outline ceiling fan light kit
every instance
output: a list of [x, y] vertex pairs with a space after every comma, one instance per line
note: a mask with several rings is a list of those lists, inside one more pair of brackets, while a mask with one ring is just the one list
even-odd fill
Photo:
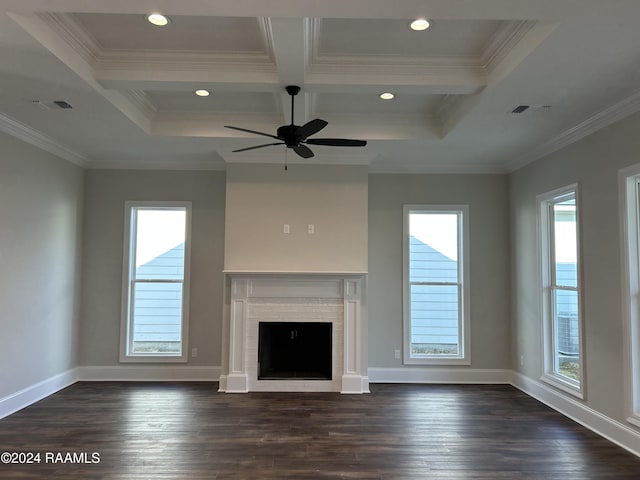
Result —
[[276, 135], [233, 126], [224, 126], [227, 128], [268, 137], [279, 141], [277, 142], [264, 144], [233, 150], [233, 152], [241, 152], [276, 145], [286, 145], [287, 148], [291, 148], [296, 154], [303, 158], [310, 158], [314, 156], [313, 151], [304, 144], [327, 146], [352, 147], [362, 147], [366, 146], [367, 142], [363, 140], [358, 140], [338, 138], [308, 138], [321, 130], [327, 126], [328, 122], [317, 118], [310, 121], [301, 126], [295, 125], [294, 118], [294, 100], [300, 91], [300, 86], [290, 85], [284, 88], [291, 97], [291, 124], [281, 126], [276, 130]]

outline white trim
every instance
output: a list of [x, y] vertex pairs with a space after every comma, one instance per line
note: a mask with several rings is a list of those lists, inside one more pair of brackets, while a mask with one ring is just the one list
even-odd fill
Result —
[[419, 161], [394, 162], [394, 160], [383, 156], [379, 156], [372, 161], [369, 167], [368, 174], [471, 174], [494, 175], [503, 175], [510, 172], [501, 164], [456, 164], [452, 163], [444, 164], [433, 164], [429, 162]]
[[[191, 223], [192, 201], [125, 201], [124, 222], [124, 235], [122, 281], [121, 313], [120, 348], [120, 362], [133, 363], [186, 363], [188, 359], [188, 347], [190, 292], [190, 279]], [[135, 261], [131, 256], [134, 246], [134, 232], [132, 232], [132, 212], [134, 208], [144, 208], [173, 209], [184, 208], [185, 214], [184, 266], [181, 328], [181, 355], [139, 355], [129, 354], [129, 344], [130, 312], [131, 304], [130, 289], [132, 270], [131, 263]]]
[[[246, 393], [250, 391], [315, 392], [368, 393], [368, 378], [363, 375], [364, 366], [362, 332], [366, 330], [366, 309], [364, 305], [366, 279], [364, 275], [330, 273], [310, 274], [263, 272], [255, 274], [225, 272], [230, 281], [230, 294], [224, 329], [227, 333], [223, 343], [228, 360], [221, 378], [219, 391], [229, 393]], [[323, 321], [332, 323], [332, 372], [330, 380], [261, 380], [258, 375], [258, 361], [259, 321]], [[328, 308], [317, 309], [318, 302], [325, 304]]]
[[638, 296], [640, 289], [640, 214], [639, 210], [640, 190], [640, 163], [623, 169], [618, 172], [621, 252], [621, 289], [624, 345], [623, 343], [624, 401], [625, 414], [629, 423], [640, 426], [640, 367], [638, 361], [640, 354], [640, 306]]
[[31, 405], [36, 402], [69, 386], [75, 383], [78, 379], [78, 374], [77, 369], [70, 369], [66, 371], [32, 385], [10, 395], [0, 398], [0, 419], [12, 414]]
[[629, 427], [599, 412], [568, 396], [562, 394], [540, 382], [531, 379], [513, 371], [511, 384], [528, 395], [540, 401], [553, 409], [619, 446], [640, 457], [640, 433]]
[[122, 366], [84, 366], [76, 368], [78, 372], [77, 377], [77, 381], [150, 381], [218, 381], [220, 378], [221, 370], [221, 366], [173, 366], [163, 365], [159, 366], [139, 365], [124, 365]]
[[[470, 258], [469, 205], [405, 204], [403, 208], [403, 258], [402, 262], [403, 276], [403, 361], [404, 365], [471, 365], [471, 352], [470, 339], [471, 333], [470, 282]], [[411, 335], [411, 305], [409, 263], [410, 240], [409, 229], [409, 216], [412, 211], [447, 213], [455, 213], [458, 217], [458, 280], [457, 284], [461, 290], [459, 301], [461, 319], [459, 319], [459, 355], [437, 357], [436, 355], [420, 358], [414, 358], [410, 356]]]
[[411, 367], [395, 368], [369, 367], [368, 372], [369, 378], [371, 383], [413, 383], [436, 384], [511, 384], [511, 370], [501, 369], [482, 369], [430, 367]]
[[[537, 237], [539, 261], [539, 298], [542, 321], [543, 373], [541, 380], [555, 387], [581, 399], [585, 398], [586, 387], [585, 377], [586, 351], [585, 347], [582, 268], [581, 245], [581, 201], [579, 183], [574, 183], [536, 196], [537, 220]], [[549, 218], [549, 207], [557, 199], [572, 194], [574, 195], [576, 207], [577, 277], [578, 313], [579, 356], [580, 380], [575, 381], [558, 374], [555, 370], [555, 360], [554, 331], [551, 294], [551, 289], [557, 287], [553, 279], [554, 275], [551, 264], [554, 253], [552, 245], [553, 241], [552, 234], [553, 226]]]
[[19, 139], [38, 148], [81, 167], [86, 167], [88, 162], [88, 158], [57, 142], [44, 134], [12, 118], [5, 114], [0, 113], [0, 131]]

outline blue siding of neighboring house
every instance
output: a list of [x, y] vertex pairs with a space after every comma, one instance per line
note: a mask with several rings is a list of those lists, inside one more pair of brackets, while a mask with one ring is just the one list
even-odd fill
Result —
[[[181, 342], [181, 316], [183, 283], [150, 283], [138, 282], [134, 294], [134, 325], [133, 338], [134, 342]], [[137, 268], [136, 273], [136, 279], [159, 279], [182, 280], [184, 276], [184, 244], [180, 244]]]
[[[579, 354], [579, 320], [578, 299], [577, 292], [571, 291], [558, 291], [556, 303], [557, 313], [557, 350], [562, 354], [569, 356], [573, 356]], [[575, 263], [557, 263], [556, 272], [556, 283], [559, 285], [577, 287], [577, 268]]]
[[[411, 285], [411, 316], [412, 320], [411, 343], [418, 344], [458, 344], [458, 291], [457, 286], [443, 285]], [[410, 282], [457, 282], [457, 262], [451, 259], [413, 236], [410, 236]]]

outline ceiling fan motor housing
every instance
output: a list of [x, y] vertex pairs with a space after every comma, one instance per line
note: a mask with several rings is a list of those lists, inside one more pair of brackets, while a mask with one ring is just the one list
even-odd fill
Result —
[[290, 85], [285, 87], [286, 90], [289, 95], [293, 96], [297, 95], [300, 91], [300, 86]]
[[287, 147], [294, 147], [299, 145], [302, 138], [297, 133], [299, 126], [291, 124], [282, 126], [277, 129], [277, 137], [285, 142]]

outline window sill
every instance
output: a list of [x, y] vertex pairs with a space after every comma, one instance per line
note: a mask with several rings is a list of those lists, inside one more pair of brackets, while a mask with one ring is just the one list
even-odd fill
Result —
[[178, 356], [144, 356], [120, 356], [120, 363], [187, 363], [188, 360], [186, 355]]
[[566, 381], [560, 377], [546, 374], [539, 378], [542, 381], [556, 388], [572, 395], [582, 400], [585, 398], [584, 393], [580, 387], [578, 387], [571, 383]]
[[453, 366], [458, 365], [470, 365], [471, 363], [470, 359], [466, 358], [454, 357], [448, 357], [444, 358], [404, 358], [403, 363], [405, 365], [434, 365], [445, 366], [449, 365]]

